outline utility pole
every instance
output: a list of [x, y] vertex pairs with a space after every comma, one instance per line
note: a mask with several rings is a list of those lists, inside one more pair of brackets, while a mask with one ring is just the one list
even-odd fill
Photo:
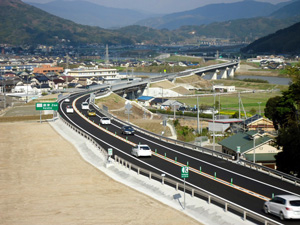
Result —
[[28, 73], [26, 77], [27, 77], [26, 87], [27, 86], [26, 99], [26, 103], [28, 103], [28, 75], [29, 77]]
[[105, 63], [108, 67], [109, 61], [109, 55], [108, 50], [108, 46], [106, 43], [106, 54], [105, 59]]
[[215, 150], [215, 113], [214, 115], [215, 107], [215, 92], [214, 94], [214, 100], [213, 111], [213, 115], [212, 113], [213, 117], [213, 150]]
[[259, 115], [261, 115], [261, 111], [260, 104], [263, 102], [258, 102], [259, 108]]
[[240, 100], [241, 102], [240, 97], [240, 91], [238, 94], [239, 108], [239, 119], [241, 119], [241, 115], [240, 108], [241, 103]]
[[[66, 60], [66, 68], [68, 71], [69, 67], [69, 57], [67, 53]], [[66, 79], [67, 87], [68, 89], [68, 74], [66, 74]]]
[[220, 118], [220, 92], [219, 94], [219, 120]]
[[199, 125], [199, 108], [198, 95], [197, 97], [197, 133], [200, 134]]

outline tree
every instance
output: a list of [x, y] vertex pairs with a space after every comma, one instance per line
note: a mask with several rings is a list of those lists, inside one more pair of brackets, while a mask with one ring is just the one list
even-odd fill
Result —
[[256, 113], [256, 109], [255, 108], [251, 108], [249, 112], [251, 115], [255, 115]]
[[278, 145], [283, 147], [282, 148], [282, 152], [279, 153], [275, 156], [278, 169], [279, 170], [286, 173], [290, 173], [296, 175], [300, 178], [300, 153], [299, 149], [300, 143], [300, 131], [299, 126], [295, 123], [291, 125], [284, 129], [280, 129], [280, 133], [277, 138], [276, 140]]
[[275, 157], [278, 170], [296, 175], [300, 177], [300, 152], [299, 148], [300, 142], [300, 125], [299, 120], [300, 98], [300, 62], [296, 66], [286, 68], [289, 74], [293, 81], [293, 83], [289, 86], [288, 90], [283, 92], [282, 96], [278, 96], [269, 99], [266, 105], [265, 112], [266, 117], [267, 117], [273, 121], [274, 126], [278, 131], [278, 135], [276, 139], [276, 143], [278, 148], [282, 148], [282, 152], [278, 153]]
[[266, 117], [273, 121], [273, 125], [277, 131], [280, 127], [284, 127], [288, 125], [288, 121], [292, 118], [295, 113], [296, 110], [294, 106], [294, 102], [290, 95], [287, 93], [283, 93], [283, 96], [278, 96], [271, 98], [267, 101], [265, 109], [264, 109]]

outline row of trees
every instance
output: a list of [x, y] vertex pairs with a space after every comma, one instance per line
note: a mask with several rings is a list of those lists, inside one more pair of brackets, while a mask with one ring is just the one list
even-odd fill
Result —
[[296, 64], [298, 65], [288, 67], [288, 75], [292, 78], [292, 82], [289, 87], [288, 90], [283, 92], [282, 96], [278, 96], [268, 99], [265, 110], [265, 116], [273, 121], [276, 130], [278, 130], [278, 135], [276, 139], [276, 143], [278, 148], [282, 148], [282, 152], [278, 153], [276, 157], [276, 162], [278, 169], [283, 172], [293, 174], [296, 176], [300, 177], [300, 148], [299, 150], [300, 142], [300, 75], [300, 63]]

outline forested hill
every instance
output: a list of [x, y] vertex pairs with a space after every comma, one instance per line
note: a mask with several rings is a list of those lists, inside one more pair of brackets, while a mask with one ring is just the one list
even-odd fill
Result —
[[19, 0], [0, 0], [0, 43], [6, 43], [18, 45], [21, 44], [54, 44], [63, 41], [71, 43], [98, 43], [133, 44], [132, 40], [123, 36], [116, 32], [94, 27], [79, 25], [71, 21], [59, 18], [39, 9], [24, 3]]
[[279, 30], [275, 33], [269, 35], [259, 39], [255, 41], [246, 47], [241, 50], [242, 52], [249, 53], [271, 53], [276, 54], [289, 53], [293, 54], [294, 53], [299, 53], [300, 51], [300, 22], [299, 22], [287, 28]]

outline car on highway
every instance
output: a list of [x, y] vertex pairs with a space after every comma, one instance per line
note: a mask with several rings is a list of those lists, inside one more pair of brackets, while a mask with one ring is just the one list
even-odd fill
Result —
[[81, 106], [82, 110], [88, 110], [89, 108], [89, 103], [87, 102], [82, 102]]
[[144, 144], [139, 144], [133, 147], [132, 148], [131, 154], [137, 157], [148, 157], [146, 156], [151, 157], [152, 155], [152, 151], [150, 147], [148, 145]]
[[276, 195], [275, 197], [270, 200], [265, 202], [264, 205], [264, 209], [265, 213], [270, 213], [280, 217], [281, 220], [288, 219], [300, 219], [300, 198], [299, 196], [289, 195]]
[[70, 101], [69, 97], [68, 99], [67, 97], [64, 101], [65, 103], [69, 103]]
[[96, 116], [96, 111], [93, 109], [89, 109], [87, 113], [89, 117], [90, 116]]
[[67, 105], [66, 108], [66, 113], [73, 113], [74, 111], [73, 107], [71, 106], [73, 105]]
[[123, 126], [121, 129], [121, 133], [127, 135], [128, 134], [132, 134], [133, 135], [135, 131], [131, 126], [125, 125], [127, 126]]
[[103, 126], [103, 124], [107, 125], [110, 125], [111, 123], [111, 122], [110, 118], [106, 117], [102, 117], [100, 118], [100, 122]]

